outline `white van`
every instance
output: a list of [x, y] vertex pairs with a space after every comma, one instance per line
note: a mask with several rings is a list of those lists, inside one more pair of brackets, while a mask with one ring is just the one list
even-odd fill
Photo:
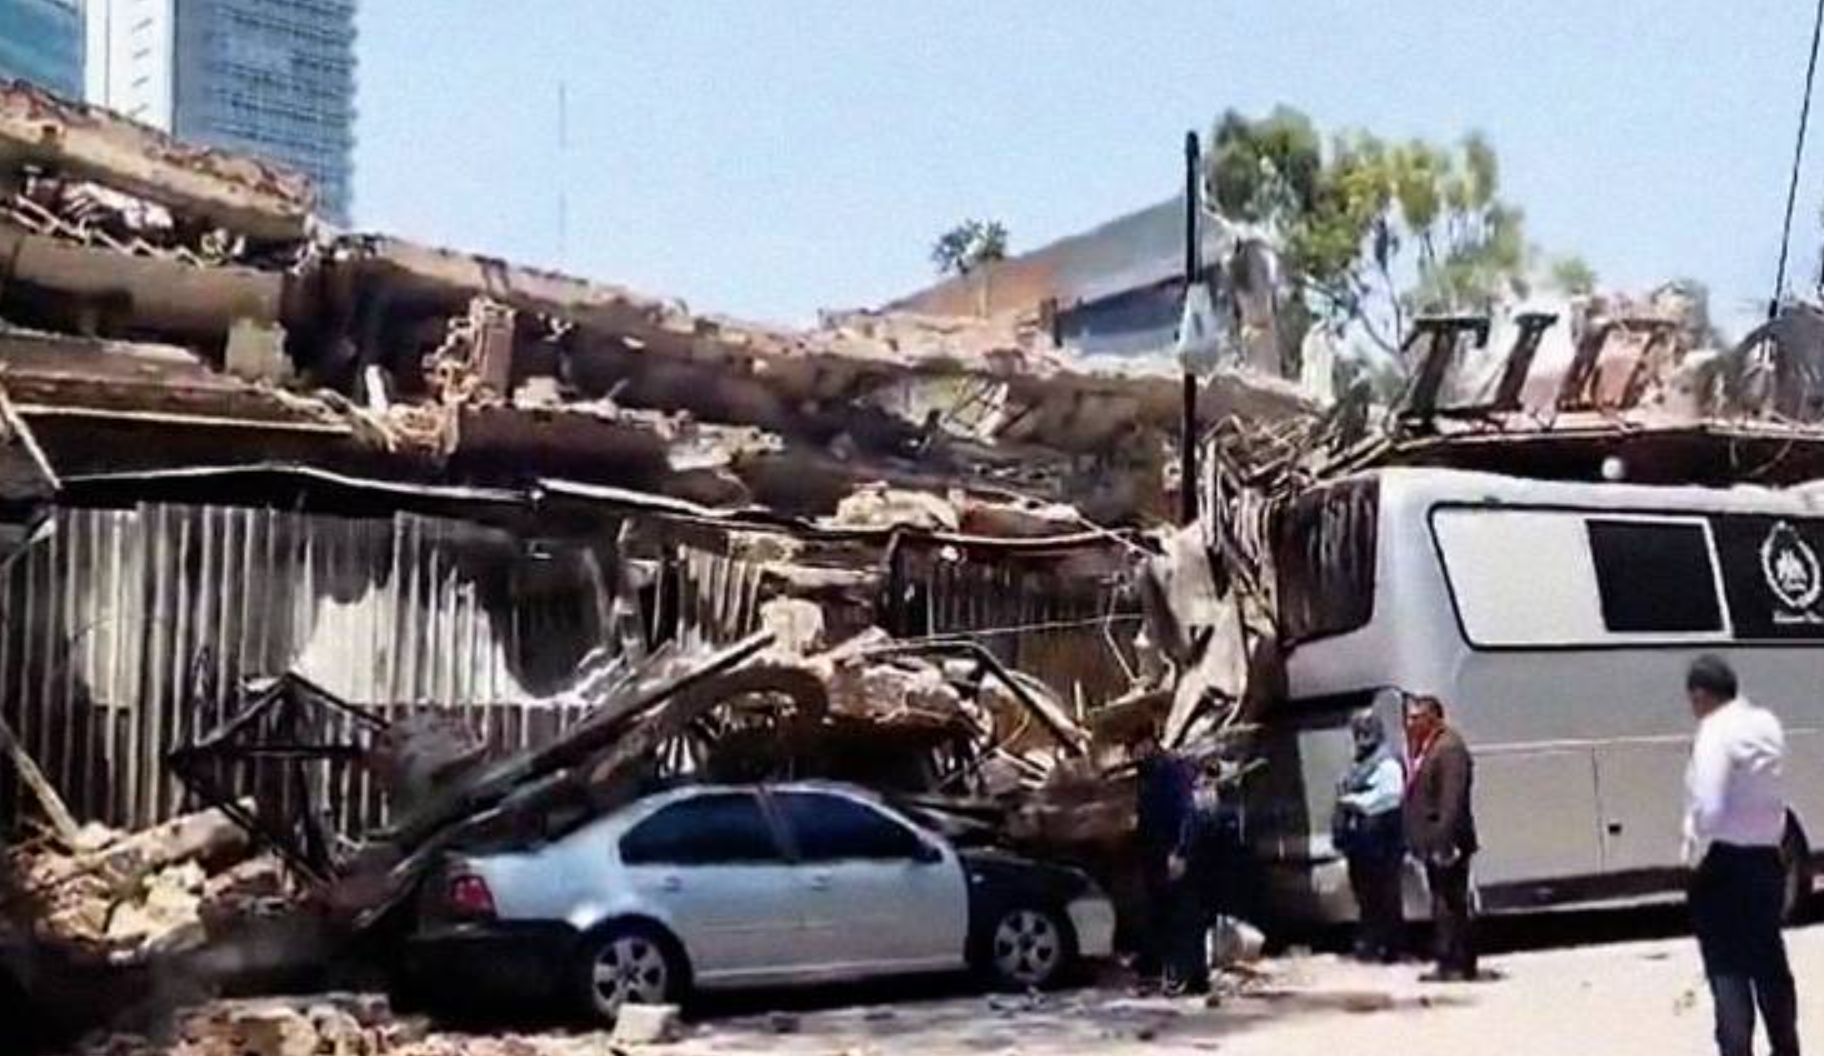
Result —
[[1355, 916], [1343, 865], [1331, 844], [1329, 825], [1335, 785], [1349, 763], [1348, 715], [1372, 705], [1398, 730], [1398, 691], [1437, 695], [1476, 753], [1475, 805], [1483, 846], [1473, 878], [1484, 910], [1496, 912], [1668, 897], [1681, 891], [1682, 782], [1693, 723], [1682, 686], [1686, 665], [1701, 651], [1722, 654], [1736, 667], [1746, 694], [1779, 714], [1787, 728], [1792, 894], [1810, 890], [1812, 847], [1824, 847], [1824, 548], [1824, 506], [1800, 492], [1540, 481], [1444, 469], [1389, 468], [1342, 480], [1305, 494], [1276, 520], [1273, 543], [1286, 655], [1286, 695], [1261, 720], [1267, 768], [1250, 793], [1250, 827], [1276, 909], [1295, 921], [1340, 922]]

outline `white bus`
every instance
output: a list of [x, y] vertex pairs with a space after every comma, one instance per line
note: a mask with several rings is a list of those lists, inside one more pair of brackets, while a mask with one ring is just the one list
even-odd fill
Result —
[[[1264, 715], [1261, 747], [1269, 765], [1248, 797], [1251, 839], [1269, 878], [1268, 896], [1279, 913], [1304, 922], [1348, 921], [1356, 911], [1329, 830], [1334, 787], [1349, 761], [1348, 715], [1370, 705], [1397, 731], [1399, 691], [1437, 695], [1476, 753], [1474, 803], [1484, 847], [1475, 864], [1475, 888], [1486, 912], [1659, 899], [1681, 891], [1682, 780], [1693, 724], [1682, 686], [1687, 663], [1700, 652], [1717, 652], [1736, 666], [1745, 694], [1778, 713], [1787, 727], [1792, 894], [1810, 890], [1812, 851], [1824, 844], [1824, 502], [1801, 492], [1541, 481], [1444, 469], [1391, 468], [1344, 479], [1304, 495], [1277, 519], [1273, 541], [1286, 660], [1286, 693]], [[1419, 908], [1422, 881], [1410, 870], [1408, 906]]]

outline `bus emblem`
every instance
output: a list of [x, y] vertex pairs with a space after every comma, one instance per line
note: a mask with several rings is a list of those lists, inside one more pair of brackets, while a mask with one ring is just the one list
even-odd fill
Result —
[[1768, 587], [1787, 609], [1808, 612], [1824, 593], [1824, 570], [1815, 551], [1789, 522], [1781, 521], [1772, 528], [1760, 547], [1761, 568]]

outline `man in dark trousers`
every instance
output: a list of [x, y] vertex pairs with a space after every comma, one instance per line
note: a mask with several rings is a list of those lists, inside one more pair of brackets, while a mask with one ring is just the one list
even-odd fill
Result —
[[1409, 761], [1403, 824], [1408, 851], [1424, 866], [1431, 894], [1433, 922], [1436, 934], [1436, 969], [1423, 977], [1425, 981], [1458, 982], [1474, 980], [1478, 973], [1472, 931], [1470, 896], [1471, 857], [1480, 849], [1473, 813], [1473, 757], [1463, 737], [1446, 722], [1443, 703], [1431, 696], [1411, 696], [1404, 703], [1404, 720]]
[[1355, 760], [1339, 784], [1333, 824], [1333, 846], [1346, 857], [1350, 883], [1357, 903], [1359, 924], [1354, 952], [1359, 959], [1390, 964], [1397, 962], [1402, 954], [1404, 846], [1402, 808], [1404, 803], [1405, 773], [1403, 763], [1388, 741], [1382, 721], [1372, 710], [1363, 710], [1350, 719]]
[[1133, 746], [1138, 768], [1137, 832], [1146, 892], [1148, 931], [1141, 967], [1143, 977], [1160, 971], [1168, 994], [1206, 993], [1209, 984], [1204, 952], [1204, 913], [1190, 866], [1197, 829], [1194, 770], [1188, 763], [1161, 749], [1156, 729], [1142, 732]]
[[1800, 1047], [1796, 1024], [1796, 992], [1781, 934], [1786, 869], [1781, 850], [1786, 831], [1787, 803], [1783, 790], [1784, 733], [1777, 717], [1740, 696], [1735, 673], [1723, 659], [1707, 655], [1694, 660], [1685, 677], [1689, 701], [1698, 724], [1687, 774], [1686, 857], [1696, 865], [1688, 899], [1714, 1004], [1716, 1041], [1721, 1056], [1751, 1056], [1758, 1003], [1774, 1056], [1798, 1056]]

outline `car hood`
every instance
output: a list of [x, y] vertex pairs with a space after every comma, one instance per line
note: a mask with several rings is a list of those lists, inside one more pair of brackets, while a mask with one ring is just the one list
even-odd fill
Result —
[[1000, 887], [1011, 885], [1048, 896], [1062, 902], [1067, 902], [1097, 890], [1087, 873], [1070, 866], [1037, 861], [1000, 849], [959, 849], [958, 856], [971, 886], [990, 885]]

